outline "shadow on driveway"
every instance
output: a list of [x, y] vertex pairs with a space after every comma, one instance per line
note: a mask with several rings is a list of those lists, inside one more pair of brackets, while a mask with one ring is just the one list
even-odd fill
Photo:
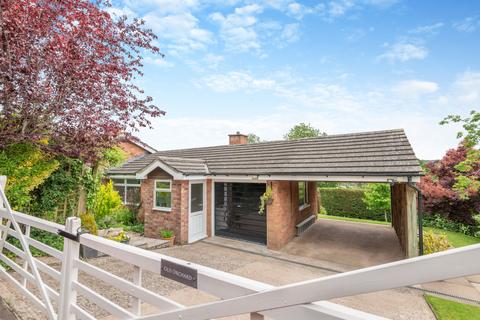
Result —
[[309, 228], [305, 233], [293, 240], [281, 250], [286, 253], [316, 259], [330, 261], [358, 268], [372, 266], [403, 259], [404, 255], [394, 229], [389, 226], [354, 222], [319, 219], [316, 223]]

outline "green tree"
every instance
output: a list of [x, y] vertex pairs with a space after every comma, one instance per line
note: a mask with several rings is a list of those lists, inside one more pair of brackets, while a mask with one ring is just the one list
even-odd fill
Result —
[[480, 150], [477, 148], [480, 143], [480, 112], [478, 111], [472, 110], [468, 117], [463, 118], [458, 115], [449, 115], [440, 122], [441, 125], [452, 123], [461, 123], [464, 130], [457, 133], [457, 138], [462, 139], [461, 144], [465, 146], [468, 150], [465, 160], [457, 164], [454, 168], [462, 173], [457, 174], [455, 178], [456, 182], [453, 186], [453, 190], [457, 192], [462, 199], [468, 199], [473, 194], [477, 194], [480, 190], [480, 174], [477, 169], [480, 162]]
[[300, 123], [291, 128], [288, 133], [284, 135], [284, 139], [287, 140], [294, 140], [304, 138], [317, 137], [322, 136], [326, 136], [326, 133], [325, 133], [318, 129], [310, 125], [311, 124]]
[[261, 138], [255, 134], [253, 133], [249, 133], [247, 138], [248, 144], [252, 144], [262, 142]]
[[96, 221], [102, 224], [108, 223], [108, 220], [112, 220], [117, 211], [122, 208], [122, 200], [120, 196], [117, 191], [113, 188], [113, 184], [111, 180], [106, 184], [101, 185], [98, 191], [95, 195], [93, 205], [93, 213], [95, 217]]
[[390, 189], [390, 185], [386, 184], [372, 183], [372, 184], [366, 184], [363, 200], [369, 210], [384, 213], [385, 221], [389, 221], [388, 216], [390, 210], [391, 202]]

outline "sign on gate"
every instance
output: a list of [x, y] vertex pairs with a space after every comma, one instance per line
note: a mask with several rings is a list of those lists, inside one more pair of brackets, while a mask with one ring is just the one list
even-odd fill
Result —
[[193, 288], [197, 288], [197, 270], [186, 266], [182, 265], [166, 260], [162, 259], [161, 262], [161, 275], [172, 280], [182, 283]]

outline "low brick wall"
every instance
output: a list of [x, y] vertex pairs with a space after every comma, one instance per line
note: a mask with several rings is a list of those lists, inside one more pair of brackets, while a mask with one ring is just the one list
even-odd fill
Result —
[[315, 181], [307, 183], [309, 198], [309, 206], [300, 210], [298, 199], [298, 181], [269, 181], [268, 184], [272, 187], [273, 200], [271, 204], [267, 206], [267, 248], [274, 250], [279, 250], [295, 237], [296, 229], [297, 224], [310, 216], [318, 214], [318, 195]]

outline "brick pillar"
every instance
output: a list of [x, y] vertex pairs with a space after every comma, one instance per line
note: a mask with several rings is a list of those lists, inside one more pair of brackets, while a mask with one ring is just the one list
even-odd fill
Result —
[[291, 181], [271, 181], [266, 185], [270, 185], [272, 189], [272, 196], [273, 200], [271, 204], [267, 206], [267, 248], [274, 250], [279, 250], [293, 238], [295, 234], [295, 227], [294, 214], [292, 211], [292, 202]]
[[212, 207], [212, 199], [213, 185], [213, 181], [211, 180], [206, 180], [206, 199], [205, 204], [206, 208], [205, 208], [207, 216], [207, 224], [206, 228], [207, 232], [207, 236], [210, 237], [212, 236], [212, 220], [213, 216]]
[[179, 243], [184, 244], [188, 243], [188, 234], [189, 212], [189, 181], [183, 180], [181, 183], [181, 190], [180, 195], [181, 193], [180, 210], [180, 236]]

